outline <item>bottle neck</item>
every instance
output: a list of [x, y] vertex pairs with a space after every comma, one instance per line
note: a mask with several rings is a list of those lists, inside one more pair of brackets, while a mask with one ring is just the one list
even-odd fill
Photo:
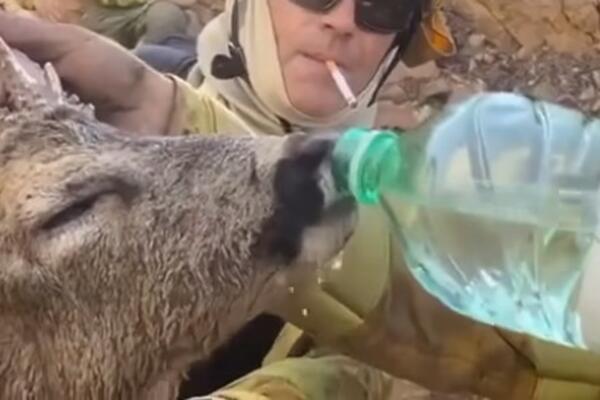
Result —
[[347, 131], [337, 142], [333, 152], [333, 172], [339, 191], [351, 194], [361, 204], [375, 204], [379, 202], [380, 192], [388, 187], [397, 185], [404, 169], [403, 162], [403, 155], [400, 137], [397, 133], [391, 131], [354, 128]]

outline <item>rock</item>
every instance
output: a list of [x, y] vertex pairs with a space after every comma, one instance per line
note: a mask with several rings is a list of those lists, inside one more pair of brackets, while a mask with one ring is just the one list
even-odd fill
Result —
[[[556, 50], [555, 46], [545, 43], [536, 48], [522, 48], [518, 55], [513, 52], [506, 52], [498, 46], [487, 36], [484, 50], [471, 57], [460, 54], [455, 57], [437, 60], [443, 75], [448, 73], [459, 76], [468, 82], [484, 81], [488, 90], [514, 91], [528, 94], [544, 100], [567, 105], [588, 113], [592, 112], [592, 108], [597, 98], [600, 98], [600, 54], [590, 46], [586, 54], [580, 54], [572, 52], [563, 53]], [[448, 15], [448, 20], [457, 37], [457, 46], [468, 46], [468, 40], [475, 32], [479, 33], [466, 18], [452, 11]], [[450, 0], [452, 1], [485, 2], [491, 6], [497, 4], [487, 0]], [[528, 14], [525, 19], [512, 21], [517, 24], [535, 17]], [[499, 0], [504, 4], [508, 0]]]
[[485, 35], [488, 41], [499, 47], [504, 51], [515, 51], [519, 48], [519, 44], [515, 39], [496, 17], [488, 6], [476, 0], [447, 0], [444, 2], [447, 7], [461, 17], [469, 27], [475, 28], [479, 32]]
[[401, 105], [386, 101], [379, 104], [374, 126], [378, 128], [389, 127], [394, 127], [407, 130], [412, 129], [418, 126], [420, 122], [417, 111], [414, 107], [408, 104]]
[[475, 59], [471, 58], [469, 61], [468, 67], [468, 71], [469, 73], [474, 71], [477, 67], [477, 61]]
[[521, 47], [514, 55], [513, 57], [517, 60], [524, 60], [531, 56], [531, 50], [525, 47]]
[[534, 97], [542, 100], [551, 101], [555, 101], [560, 94], [555, 85], [550, 82], [546, 80], [543, 80], [536, 85], [528, 91]]
[[445, 94], [450, 94], [451, 90], [451, 86], [447, 80], [443, 78], [440, 78], [433, 81], [427, 83], [421, 88], [420, 93], [420, 99], [424, 100], [430, 97]]
[[471, 34], [468, 38], [468, 46], [472, 48], [473, 49], [481, 49], [483, 46], [485, 42], [486, 38], [483, 34], [475, 33], [476, 34]]
[[592, 73], [592, 78], [597, 88], [600, 89], [600, 70], [594, 70]]
[[483, 56], [483, 62], [487, 63], [485, 64], [489, 64], [493, 63], [496, 59], [495, 56], [488, 52], [485, 52]]
[[591, 100], [596, 96], [596, 92], [595, 88], [591, 85], [589, 85], [583, 90], [579, 96], [579, 100], [583, 101], [587, 101]]
[[436, 78], [440, 75], [440, 71], [436, 63], [431, 61], [424, 64], [411, 68], [407, 68], [407, 76], [414, 78], [420, 79], [427, 78], [432, 79]]
[[405, 89], [402, 84], [402, 82], [395, 82], [393, 83], [384, 85], [378, 97], [379, 101], [390, 101], [394, 103], [399, 104], [406, 102], [408, 100], [408, 96]]

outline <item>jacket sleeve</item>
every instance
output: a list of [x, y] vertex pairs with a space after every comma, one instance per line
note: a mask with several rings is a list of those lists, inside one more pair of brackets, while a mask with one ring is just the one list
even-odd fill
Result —
[[166, 134], [175, 135], [201, 133], [215, 133], [218, 131], [216, 110], [214, 100], [203, 91], [191, 85], [184, 80], [175, 75], [169, 74], [166, 76], [172, 81], [174, 94], [169, 115], [167, 119]]
[[213, 93], [205, 86], [196, 87], [175, 75], [168, 74], [173, 83], [174, 93], [171, 109], [166, 128], [167, 134], [211, 134], [224, 132], [238, 134], [251, 132], [250, 127], [245, 124], [238, 115], [227, 106], [226, 102], [219, 98], [218, 94]]
[[303, 331], [296, 340], [278, 340], [266, 361], [271, 362], [292, 356], [299, 343], [308, 337], [314, 340], [316, 348], [326, 346], [349, 356], [380, 373], [411, 381], [435, 391], [476, 394], [492, 399], [537, 400], [573, 399], [590, 400], [600, 398], [600, 355], [556, 345], [475, 321], [452, 311], [421, 287], [405, 265], [402, 250], [387, 229], [383, 214], [376, 209], [362, 209], [359, 225], [355, 235], [344, 251], [342, 264], [321, 276], [320, 282], [295, 290], [289, 303], [278, 309], [278, 313]]
[[193, 399], [214, 400], [328, 400], [332, 399], [355, 400], [375, 400], [388, 399], [392, 388], [391, 381], [388, 377], [369, 367], [346, 356], [330, 353], [312, 357], [290, 358], [276, 362], [254, 371], [249, 374], [206, 397]]

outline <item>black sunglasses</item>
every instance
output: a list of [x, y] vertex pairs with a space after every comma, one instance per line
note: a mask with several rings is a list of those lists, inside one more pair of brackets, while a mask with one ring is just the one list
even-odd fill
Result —
[[[420, 6], [421, 0], [355, 0], [355, 12], [356, 24], [363, 29], [379, 33], [398, 33], [409, 29], [414, 15]], [[294, 3], [304, 8], [314, 12], [325, 13], [334, 8], [342, 0], [290, 0]]]

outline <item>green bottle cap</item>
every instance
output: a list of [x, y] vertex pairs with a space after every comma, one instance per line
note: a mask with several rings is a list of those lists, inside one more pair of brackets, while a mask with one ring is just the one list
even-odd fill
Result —
[[333, 153], [333, 171], [338, 188], [341, 192], [350, 192], [358, 202], [365, 204], [374, 204], [379, 202], [380, 189], [396, 184], [403, 162], [400, 150], [400, 140], [398, 134], [391, 131], [354, 128], [345, 132], [335, 145]]

